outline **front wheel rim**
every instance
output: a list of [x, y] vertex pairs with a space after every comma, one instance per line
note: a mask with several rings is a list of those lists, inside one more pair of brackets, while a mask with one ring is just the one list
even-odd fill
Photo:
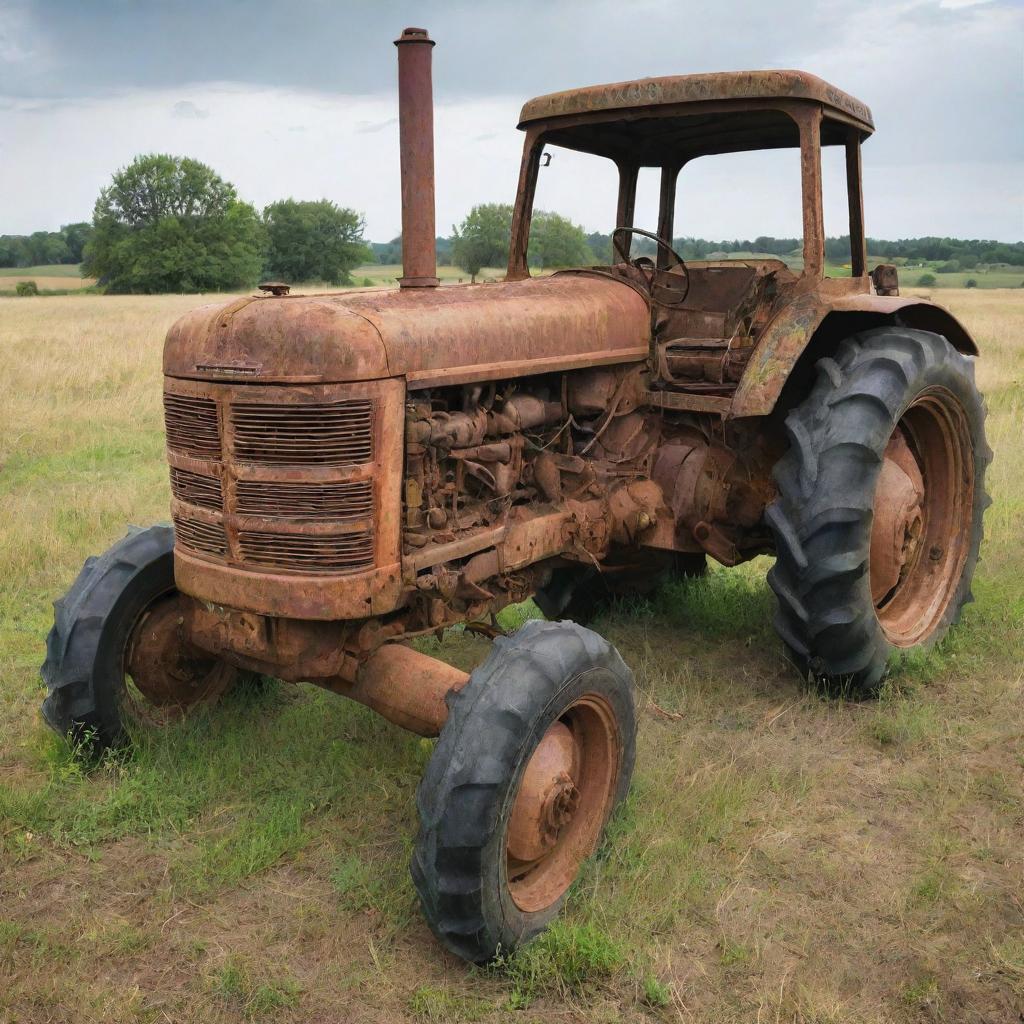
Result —
[[534, 914], [555, 904], [575, 880], [584, 861], [596, 850], [605, 824], [614, 805], [621, 770], [623, 746], [614, 711], [606, 699], [596, 694], [589, 694], [572, 703], [546, 731], [522, 773], [505, 836], [507, 886], [512, 900], [521, 911]]
[[142, 725], [163, 726], [180, 719], [199, 707], [212, 704], [221, 697], [237, 678], [237, 669], [225, 662], [192, 648], [183, 632], [184, 620], [180, 594], [172, 590], [161, 595], [141, 613], [129, 632], [122, 665], [124, 683], [122, 706], [128, 718]]
[[889, 643], [905, 649], [925, 641], [940, 626], [957, 592], [967, 561], [973, 514], [975, 479], [972, 439], [966, 412], [957, 397], [945, 387], [932, 387], [921, 393], [905, 410], [887, 444], [874, 499], [869, 569], [874, 612]]

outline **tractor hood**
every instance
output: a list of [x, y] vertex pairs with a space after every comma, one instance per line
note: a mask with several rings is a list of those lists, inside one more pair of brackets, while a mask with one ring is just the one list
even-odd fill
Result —
[[199, 307], [181, 318], [168, 332], [164, 350], [164, 373], [172, 377], [258, 383], [331, 383], [401, 376], [414, 388], [526, 375], [644, 358], [648, 353], [650, 314], [646, 299], [630, 285], [596, 275], [570, 273], [523, 281], [426, 289], [387, 290], [279, 297], [244, 297], [228, 303]]

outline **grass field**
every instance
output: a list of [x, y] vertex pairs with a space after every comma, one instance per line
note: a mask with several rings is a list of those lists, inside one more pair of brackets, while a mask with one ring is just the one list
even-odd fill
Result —
[[0, 268], [0, 278], [12, 278], [19, 280], [34, 278], [40, 276], [50, 278], [65, 278], [80, 279], [80, 269], [78, 264], [53, 264], [22, 268], [12, 268], [8, 267]]
[[[705, 1024], [1011, 1023], [1024, 1008], [1024, 436], [1024, 292], [959, 291], [942, 296], [980, 340], [979, 381], [988, 398], [993, 462], [983, 562], [963, 624], [938, 651], [903, 667], [878, 703], [837, 703], [809, 694], [782, 658], [771, 630], [765, 560], [664, 590], [649, 604], [624, 607], [598, 624], [636, 671], [642, 712], [634, 794], [572, 895], [564, 919], [547, 936], [497, 969], [476, 971], [442, 953], [418, 915], [406, 867], [415, 826], [414, 793], [430, 748], [358, 706], [304, 686], [235, 698], [207, 717], [142, 740], [132, 752], [90, 770], [40, 725], [38, 672], [53, 599], [68, 587], [85, 558], [117, 540], [128, 522], [146, 524], [167, 518], [168, 490], [160, 410], [160, 346], [165, 329], [198, 297], [0, 299], [0, 770], [0, 1022], [520, 1022], [684, 1021]], [[437, 653], [465, 667], [483, 658], [484, 642], [453, 634]]]
[[94, 287], [96, 283], [94, 279], [81, 277], [79, 265], [56, 264], [24, 268], [0, 268], [0, 297], [7, 295], [14, 295], [17, 284], [22, 281], [34, 281], [40, 291], [45, 294], [64, 294]]

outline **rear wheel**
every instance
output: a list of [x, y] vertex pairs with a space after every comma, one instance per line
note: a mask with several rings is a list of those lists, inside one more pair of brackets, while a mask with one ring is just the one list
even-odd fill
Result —
[[124, 739], [128, 722], [157, 727], [178, 719], [201, 706], [212, 704], [239, 680], [239, 670], [191, 646], [184, 632], [181, 597], [174, 585], [173, 562], [174, 531], [170, 526], [156, 526], [131, 532], [99, 558], [90, 558], [67, 594], [54, 604], [55, 620], [47, 640], [47, 656], [40, 673], [49, 691], [42, 708], [45, 719], [58, 733], [102, 747], [115, 745]]
[[814, 678], [858, 695], [877, 690], [892, 652], [934, 644], [957, 619], [969, 593], [982, 535], [985, 469], [992, 456], [984, 437], [984, 406], [974, 383], [973, 363], [939, 335], [897, 327], [868, 331], [844, 342], [835, 358], [820, 360], [816, 381], [807, 399], [789, 414], [785, 424], [792, 446], [774, 470], [779, 496], [766, 515], [776, 539], [777, 560], [768, 577], [778, 601], [775, 625], [798, 665]]
[[449, 698], [450, 713], [418, 791], [420, 825], [411, 871], [430, 927], [447, 948], [467, 961], [484, 962], [531, 939], [557, 914], [584, 861], [596, 850], [609, 816], [628, 791], [635, 755], [636, 728], [631, 674], [613, 647], [596, 634], [570, 622], [550, 623], [533, 620], [509, 637], [498, 637], [487, 661], [474, 672], [463, 689]]

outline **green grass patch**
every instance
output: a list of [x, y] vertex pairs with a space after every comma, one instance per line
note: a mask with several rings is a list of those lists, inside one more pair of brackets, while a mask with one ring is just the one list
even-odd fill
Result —
[[51, 265], [39, 265], [21, 268], [13, 267], [6, 267], [0, 268], [0, 278], [56, 277], [81, 278], [80, 264], [55, 264]]
[[[194, 894], [232, 885], [308, 845], [337, 815], [346, 817], [351, 825], [388, 832], [399, 826], [403, 835], [414, 833], [413, 793], [420, 769], [416, 737], [408, 737], [360, 707], [325, 694], [271, 688], [264, 693], [238, 692], [215, 712], [159, 731], [139, 731], [131, 748], [92, 767], [85, 766], [67, 744], [53, 737], [43, 745], [47, 782], [39, 787], [0, 784], [0, 832], [14, 836], [30, 832], [57, 846], [84, 847], [132, 836], [163, 838], [183, 836], [170, 853], [173, 884]], [[377, 795], [370, 807], [361, 796], [370, 789]]]
[[295, 980], [289, 978], [257, 979], [250, 967], [236, 958], [230, 958], [209, 976], [208, 985], [211, 992], [223, 1002], [240, 1011], [246, 1020], [258, 1020], [286, 1009], [298, 1006], [301, 988]]
[[510, 956], [499, 958], [490, 970], [511, 983], [510, 1006], [517, 1009], [527, 1008], [540, 994], [562, 997], [579, 994], [611, 979], [627, 961], [624, 948], [604, 931], [592, 924], [578, 924], [559, 918], [536, 940]]

